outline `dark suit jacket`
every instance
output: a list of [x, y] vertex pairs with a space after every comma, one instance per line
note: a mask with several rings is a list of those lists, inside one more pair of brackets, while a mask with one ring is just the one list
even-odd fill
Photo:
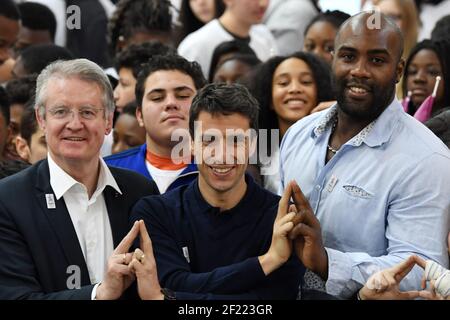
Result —
[[[15, 175], [0, 181], [0, 299], [90, 299], [93, 286], [90, 281], [86, 263], [71, 219], [63, 198], [57, 201], [55, 209], [47, 209], [46, 194], [54, 194], [50, 184], [48, 161], [44, 160]], [[109, 168], [123, 194], [123, 196], [108, 185], [103, 193], [108, 212], [115, 248], [129, 231], [129, 215], [134, 204], [142, 197], [153, 194], [158, 194], [158, 189], [154, 183], [131, 171], [115, 168]], [[68, 285], [74, 285], [74, 272], [69, 266], [79, 266], [81, 288], [77, 290], [69, 290]]]

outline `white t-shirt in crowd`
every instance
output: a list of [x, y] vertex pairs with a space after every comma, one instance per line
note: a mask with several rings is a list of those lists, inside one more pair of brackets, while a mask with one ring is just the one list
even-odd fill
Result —
[[151, 164], [147, 161], [146, 160], [146, 165], [148, 170], [150, 174], [157, 186], [159, 190], [160, 194], [162, 194], [166, 192], [168, 188], [178, 177], [185, 168], [185, 167], [178, 170], [163, 170], [156, 167]]
[[[230, 41], [235, 39], [220, 23], [218, 19], [214, 19], [203, 27], [187, 36], [180, 44], [178, 48], [178, 53], [182, 56], [191, 61], [195, 61], [199, 63], [206, 78], [208, 78], [212, 56], [216, 47], [223, 42]], [[275, 39], [268, 28], [264, 24], [259, 24], [251, 27], [249, 34], [250, 38], [249, 46], [254, 50], [257, 56], [261, 61], [265, 61], [273, 56], [278, 55], [279, 51]]]

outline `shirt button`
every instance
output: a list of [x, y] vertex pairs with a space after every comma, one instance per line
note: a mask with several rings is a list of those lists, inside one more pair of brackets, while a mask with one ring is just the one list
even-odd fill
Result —
[[315, 187], [317, 191], [320, 191], [321, 190], [321, 186], [319, 185], [318, 185]]

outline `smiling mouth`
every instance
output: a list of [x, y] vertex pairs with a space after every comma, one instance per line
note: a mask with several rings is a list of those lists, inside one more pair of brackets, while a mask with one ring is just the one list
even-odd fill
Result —
[[349, 85], [345, 88], [347, 89], [347, 94], [350, 98], [357, 99], [364, 99], [368, 97], [371, 92], [372, 91], [368, 88], [364, 86], [358, 85]]
[[84, 138], [70, 137], [68, 138], [64, 138], [64, 140], [71, 141], [73, 141], [78, 142], [86, 140]]
[[306, 105], [306, 101], [302, 99], [289, 99], [285, 101], [285, 103], [286, 105], [292, 107], [302, 107]]
[[349, 89], [352, 93], [361, 94], [367, 94], [369, 91], [367, 89], [355, 86], [350, 86]]
[[231, 167], [227, 167], [223, 168], [222, 166], [222, 168], [209, 166], [210, 169], [215, 173], [220, 175], [224, 175], [230, 172], [234, 167], [235, 166]]

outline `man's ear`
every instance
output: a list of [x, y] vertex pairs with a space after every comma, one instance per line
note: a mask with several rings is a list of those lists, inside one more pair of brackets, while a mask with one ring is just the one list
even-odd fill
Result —
[[35, 115], [40, 128], [41, 128], [42, 131], [46, 132], [46, 121], [41, 115], [39, 110], [41, 109], [39, 107], [35, 109]]
[[136, 117], [140, 127], [144, 127], [145, 129], [144, 124], [142, 111], [142, 107], [138, 107], [136, 110]]
[[105, 135], [109, 135], [112, 130], [113, 124], [114, 112], [110, 112], [106, 120], [106, 128]]
[[24, 161], [29, 162], [30, 162], [31, 154], [31, 153], [30, 149], [26, 140], [20, 136], [19, 135], [16, 139], [16, 143], [15, 147], [18, 154]]
[[396, 76], [396, 83], [399, 83], [403, 75], [405, 66], [405, 61], [402, 57], [397, 65]]

